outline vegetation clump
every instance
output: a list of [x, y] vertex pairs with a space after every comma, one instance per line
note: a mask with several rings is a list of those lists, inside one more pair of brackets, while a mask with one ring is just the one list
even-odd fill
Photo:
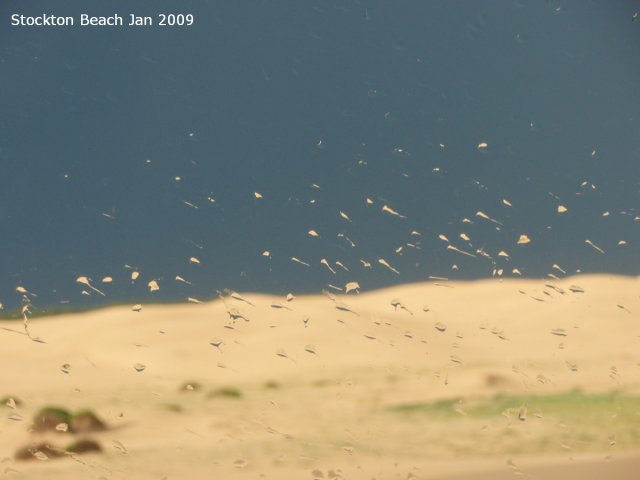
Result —
[[98, 418], [96, 414], [90, 410], [82, 410], [73, 415], [70, 425], [70, 431], [74, 433], [86, 433], [102, 431], [106, 430], [107, 428], [104, 422]]
[[64, 449], [55, 446], [49, 443], [43, 442], [24, 446], [18, 449], [14, 454], [14, 458], [19, 461], [41, 460], [42, 461], [63, 457], [70, 454], [83, 454], [93, 452], [101, 452], [102, 448], [97, 441], [90, 439], [80, 439], [70, 444]]
[[78, 454], [82, 454], [92, 452], [101, 452], [102, 448], [98, 442], [94, 440], [90, 439], [81, 439], [72, 443], [66, 447], [66, 451], [72, 453]]
[[64, 456], [64, 451], [47, 443], [41, 443], [29, 445], [20, 448], [15, 452], [14, 457], [17, 460], [25, 461], [34, 460], [43, 460], [41, 461]]
[[34, 417], [33, 422], [33, 432], [60, 431], [55, 428], [61, 424], [65, 424], [70, 425], [73, 417], [70, 412], [63, 408], [59, 407], [52, 407], [51, 406], [42, 408]]
[[212, 398], [219, 397], [233, 399], [238, 399], [242, 398], [242, 392], [236, 388], [230, 387], [224, 387], [211, 391], [208, 396]]
[[7, 396], [0, 397], [0, 407], [4, 407], [4, 406], [8, 407], [15, 406], [17, 407], [23, 405], [23, 402], [18, 398], [14, 396], [10, 395], [5, 395]]
[[64, 408], [48, 406], [43, 408], [34, 416], [33, 423], [33, 432], [46, 432], [50, 431], [76, 433], [87, 433], [103, 431], [107, 429], [106, 424], [92, 411], [87, 409], [78, 411], [74, 415]]

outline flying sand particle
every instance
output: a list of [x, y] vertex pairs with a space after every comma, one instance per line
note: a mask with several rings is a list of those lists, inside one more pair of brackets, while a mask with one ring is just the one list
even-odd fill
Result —
[[[491, 221], [491, 222], [502, 226], [503, 224], [500, 222], [488, 216], [488, 215], [481, 211], [477, 211], [475, 215], [486, 220]], [[469, 223], [471, 223], [470, 220]]]
[[178, 275], [176, 275], [175, 280], [176, 281], [184, 283], [190, 285], [192, 285], [192, 283], [186, 280], [182, 277]]
[[447, 328], [446, 325], [440, 322], [437, 322], [434, 326], [435, 329], [441, 332], [445, 332]]
[[246, 303], [251, 306], [254, 307], [256, 306], [251, 302], [243, 297], [238, 293], [232, 290], [226, 289], [225, 288], [224, 292], [234, 299], [241, 302]]
[[350, 293], [352, 291], [356, 291], [357, 293], [360, 288], [360, 286], [358, 282], [354, 281], [350, 282], [348, 282], [345, 287], [345, 289], [346, 293]]
[[396, 211], [390, 208], [389, 206], [385, 205], [384, 204], [381, 211], [386, 212], [392, 215], [396, 216], [400, 218], [406, 218], [406, 216], [402, 215]]
[[296, 257], [291, 257], [291, 261], [298, 263], [307, 267], [311, 267], [309, 266], [311, 265], [301, 260]]
[[379, 260], [378, 258], [378, 263], [384, 266], [393, 272], [399, 275], [400, 273], [397, 269], [393, 268], [385, 259], [380, 258]]
[[352, 248], [355, 248], [356, 246], [356, 245], [350, 238], [345, 235], [341, 233], [340, 233], [336, 235], [339, 238], [343, 238], [349, 243]]
[[326, 266], [333, 274], [336, 274], [336, 271], [333, 269], [325, 258], [322, 258], [320, 262], [321, 264]]
[[593, 243], [591, 240], [587, 239], [586, 238], [585, 243], [593, 248], [599, 252], [603, 254], [605, 254], [605, 251], [601, 248]]
[[447, 245], [447, 250], [451, 250], [464, 255], [474, 258], [476, 258], [476, 255], [470, 253], [460, 249], [451, 245]]
[[348, 272], [349, 270], [346, 266], [339, 261], [336, 261], [335, 264], [344, 270]]
[[553, 335], [560, 336], [567, 336], [567, 333], [565, 329], [560, 328], [556, 328], [556, 329], [551, 330], [551, 332]]
[[76, 279], [76, 283], [82, 284], [87, 286], [92, 290], [98, 293], [103, 296], [106, 296], [103, 292], [96, 288], [91, 285], [89, 279], [85, 276], [81, 276]]
[[518, 245], [527, 244], [531, 242], [530, 238], [526, 235], [525, 234], [521, 234], [517, 242]]
[[194, 209], [198, 209], [199, 207], [196, 205], [190, 202], [183, 200], [182, 199], [182, 203]]

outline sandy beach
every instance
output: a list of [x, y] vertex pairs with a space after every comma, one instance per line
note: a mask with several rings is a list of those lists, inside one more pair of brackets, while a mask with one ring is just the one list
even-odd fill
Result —
[[[0, 479], [176, 479], [180, 478], [353, 479], [501, 479], [521, 475], [533, 478], [632, 479], [640, 467], [640, 278], [598, 275], [555, 280], [496, 280], [409, 284], [372, 292], [285, 298], [245, 292], [202, 304], [144, 305], [137, 313], [130, 305], [29, 320], [28, 337], [21, 321], [0, 321], [0, 398], [4, 398], [0, 423]], [[36, 412], [50, 405], [74, 412], [91, 408], [108, 429], [80, 434], [69, 431], [31, 432]], [[15, 458], [17, 449], [46, 443], [61, 451], [80, 438], [93, 438], [103, 451], [81, 455], [63, 451], [63, 459], [39, 454], [29, 461]]]

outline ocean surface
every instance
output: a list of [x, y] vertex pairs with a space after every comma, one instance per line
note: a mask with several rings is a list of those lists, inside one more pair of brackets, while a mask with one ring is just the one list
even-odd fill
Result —
[[[77, 308], [112, 302], [141, 302], [211, 298], [221, 289], [297, 294], [342, 289], [356, 281], [361, 291], [431, 278], [468, 279], [499, 277], [553, 278], [585, 271], [640, 275], [640, 19], [631, 20], [639, 4], [632, 1], [248, 1], [4, 1], [0, 6], [0, 302], [8, 313], [29, 300], [33, 312], [62, 307]], [[102, 27], [11, 27], [11, 15], [81, 15], [158, 15], [164, 13], [193, 14], [192, 26]]]

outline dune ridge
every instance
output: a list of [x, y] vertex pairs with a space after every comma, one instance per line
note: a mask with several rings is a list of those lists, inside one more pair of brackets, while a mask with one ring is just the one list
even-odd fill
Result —
[[[87, 468], [108, 478], [204, 478], [215, 473], [230, 478], [328, 478], [331, 470], [335, 478], [428, 478], [465, 472], [481, 463], [490, 471], [525, 472], [530, 457], [548, 463], [583, 457], [613, 465], [618, 457], [632, 463], [640, 450], [640, 430], [633, 422], [640, 414], [640, 277], [581, 275], [560, 280], [496, 279], [463, 282], [439, 281], [395, 286], [376, 291], [345, 295], [334, 293], [288, 298], [244, 292], [201, 304], [144, 305], [138, 313], [126, 305], [32, 320], [29, 332], [45, 343], [31, 342], [16, 321], [0, 321], [0, 350], [4, 366], [0, 371], [0, 395], [20, 398], [22, 405], [7, 408], [1, 425], [0, 454], [18, 478], [86, 478]], [[59, 436], [28, 433], [32, 414], [44, 405], [95, 409], [111, 428], [95, 434], [105, 453], [84, 456], [82, 462], [65, 459], [21, 463], [12, 459], [13, 452], [23, 444], [44, 438], [60, 443]]]

